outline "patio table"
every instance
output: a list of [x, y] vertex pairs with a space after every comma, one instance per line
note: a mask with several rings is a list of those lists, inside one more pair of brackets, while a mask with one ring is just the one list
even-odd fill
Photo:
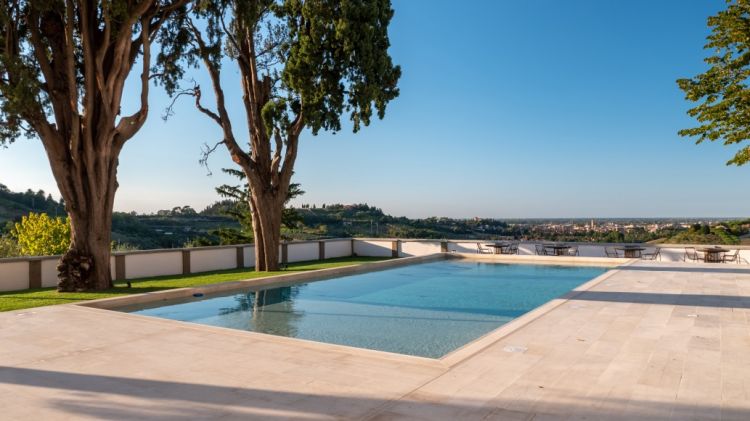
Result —
[[559, 256], [563, 255], [567, 255], [567, 250], [570, 249], [570, 246], [565, 244], [543, 244], [544, 249], [550, 248], [554, 250], [555, 255]]
[[628, 246], [628, 245], [621, 247], [617, 248], [617, 250], [622, 250], [625, 258], [636, 258], [641, 257], [641, 252], [646, 249], [645, 248], [640, 246]]
[[698, 250], [704, 253], [704, 263], [721, 263], [723, 260], [723, 254], [731, 250], [723, 248], [722, 247], [715, 246], [711, 247], [707, 247]]
[[489, 243], [485, 244], [485, 246], [493, 248], [494, 252], [494, 254], [503, 254], [504, 249], [508, 248], [512, 244], [505, 242], [497, 242], [493, 243]]

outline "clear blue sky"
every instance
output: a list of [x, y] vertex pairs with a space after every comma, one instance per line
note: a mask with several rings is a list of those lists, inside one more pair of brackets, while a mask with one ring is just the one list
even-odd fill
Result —
[[[750, 167], [727, 167], [723, 165], [737, 150], [717, 143], [698, 145], [677, 136], [677, 131], [693, 124], [675, 80], [702, 71], [707, 17], [723, 6], [722, 0], [603, 1], [599, 0], [543, 1], [434, 1], [394, 0], [395, 16], [391, 26], [392, 56], [402, 67], [401, 96], [390, 104], [386, 117], [355, 135], [350, 132], [303, 136], [295, 177], [307, 193], [299, 203], [369, 203], [395, 215], [469, 217], [750, 216], [750, 196], [742, 192], [747, 183]], [[126, 146], [120, 160], [120, 187], [115, 205], [118, 210], [152, 211], [188, 204], [199, 210], [217, 199], [213, 187], [230, 180], [217, 171], [232, 164], [222, 150], [211, 161], [213, 177], [198, 165], [201, 144], [219, 140], [219, 131], [186, 101], [178, 106], [177, 115], [166, 123], [159, 116], [169, 100], [158, 88], [151, 93], [151, 115], [146, 127]], [[37, 141], [22, 140], [0, 152], [0, 182], [16, 190], [35, 189], [57, 192], [41, 146]], [[225, 81], [235, 87], [236, 73], [226, 68]], [[208, 89], [202, 69], [195, 71], [194, 78]], [[240, 119], [240, 103], [235, 101], [234, 112]]]

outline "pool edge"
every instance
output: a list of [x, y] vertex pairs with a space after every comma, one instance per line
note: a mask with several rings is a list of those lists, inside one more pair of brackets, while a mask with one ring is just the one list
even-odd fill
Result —
[[204, 295], [248, 288], [280, 286], [285, 284], [315, 281], [356, 274], [389, 269], [418, 263], [441, 260], [445, 258], [443, 254], [438, 253], [425, 256], [408, 257], [398, 258], [376, 262], [354, 264], [333, 268], [319, 269], [303, 272], [211, 284], [193, 287], [179, 288], [114, 297], [85, 301], [69, 304], [84, 307], [90, 307], [110, 310], [131, 305], [144, 304], [192, 296], [194, 294], [199, 293]]
[[594, 287], [619, 272], [619, 268], [635, 263], [634, 258], [626, 262], [621, 262], [621, 264], [582, 284], [560, 297], [551, 300], [512, 320], [476, 339], [454, 350], [438, 359], [448, 366], [453, 367], [468, 359], [497, 342], [526, 326], [560, 306], [575, 298], [578, 295]]
[[[449, 368], [460, 364], [488, 347], [546, 314], [583, 292], [597, 285], [618, 272], [619, 268], [635, 263], [637, 259], [630, 259], [626, 261], [602, 258], [586, 258], [540, 259], [536, 256], [483, 257], [472, 254], [448, 253], [436, 253], [432, 255], [397, 258], [384, 261], [360, 264], [261, 278], [242, 280], [195, 287], [182, 288], [72, 303], [63, 305], [98, 311], [105, 311], [126, 317], [144, 318], [152, 322], [170, 323], [199, 330], [219, 331], [235, 335], [252, 335], [267, 341], [291, 344], [297, 343], [310, 347], [321, 348], [344, 354], [361, 354]], [[348, 275], [373, 272], [415, 264], [449, 259], [502, 263], [571, 266], [609, 266], [613, 268], [572, 290], [561, 297], [553, 299], [439, 358], [433, 358], [309, 340], [215, 326], [120, 312], [115, 309], [132, 305], [151, 303], [192, 296], [196, 293], [210, 294], [255, 287], [269, 287], [295, 283], [325, 280]], [[517, 257], [531, 257], [523, 260]]]

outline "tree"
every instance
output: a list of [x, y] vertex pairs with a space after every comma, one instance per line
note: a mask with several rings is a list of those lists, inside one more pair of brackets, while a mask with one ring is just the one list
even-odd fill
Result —
[[51, 218], [45, 213], [34, 213], [32, 212], [22, 218], [21, 222], [15, 224], [11, 234], [16, 240], [21, 254], [27, 256], [45, 256], [62, 254], [70, 247], [71, 235], [70, 218], [64, 219], [60, 217]]
[[[742, 0], [729, 4], [726, 10], [708, 18], [708, 25], [711, 29], [705, 49], [713, 50], [713, 55], [703, 60], [710, 66], [708, 70], [690, 79], [678, 79], [678, 86], [685, 92], [687, 100], [701, 103], [689, 110], [688, 114], [699, 122], [700, 126], [679, 131], [680, 136], [697, 136], [697, 142], [723, 140], [725, 145], [738, 144], [750, 139], [750, 90], [748, 83], [750, 72], [750, 2]], [[739, 150], [727, 164], [742, 165], [750, 161], [750, 145]]]
[[[0, 144], [13, 142], [20, 136], [38, 137], [45, 148], [56, 183], [64, 200], [71, 223], [70, 246], [58, 265], [60, 291], [96, 290], [111, 287], [110, 248], [112, 211], [117, 182], [118, 157], [125, 143], [134, 136], [145, 123], [148, 113], [149, 78], [157, 75], [168, 87], [180, 71], [170, 64], [176, 57], [168, 51], [162, 52], [157, 63], [152, 62], [151, 45], [157, 34], [176, 30], [169, 22], [173, 15], [185, 11], [186, 0], [112, 0], [100, 2], [81, 0], [0, 0]], [[137, 60], [141, 60], [141, 71], [137, 93], [140, 97], [139, 108], [130, 114], [120, 115], [126, 80]], [[162, 70], [154, 76], [151, 69], [156, 63]]]
[[[222, 228], [214, 232], [221, 240], [223, 244], [238, 244], [251, 242], [253, 237], [252, 214], [249, 205], [250, 191], [244, 172], [234, 169], [221, 169], [227, 174], [237, 177], [243, 183], [239, 185], [222, 185], [216, 188], [217, 193], [228, 200], [227, 207], [222, 213], [235, 219], [240, 225], [240, 230], [229, 228]], [[287, 193], [285, 205], [282, 214], [281, 225], [292, 229], [301, 218], [295, 209], [286, 206], [291, 200], [304, 194], [299, 183], [290, 183]]]
[[[203, 104], [200, 85], [180, 91], [177, 95], [193, 95], [197, 109], [221, 128], [222, 138], [208, 153], [223, 144], [247, 178], [251, 193], [249, 199], [256, 250], [256, 270], [277, 270], [279, 261], [279, 248], [282, 213], [297, 156], [299, 136], [306, 127], [315, 136], [320, 130], [341, 131], [341, 115], [348, 112], [354, 132], [369, 124], [374, 113], [383, 119], [388, 102], [398, 96], [397, 82], [400, 76], [400, 67], [394, 66], [388, 53], [389, 41], [387, 28], [393, 14], [389, 0], [206, 0], [185, 23], [185, 31], [191, 42], [183, 51], [188, 63], [201, 62], [209, 74], [215, 98], [214, 108]], [[221, 78], [223, 51], [227, 51], [228, 57], [238, 69], [250, 151], [243, 151], [228, 112], [224, 83]]]

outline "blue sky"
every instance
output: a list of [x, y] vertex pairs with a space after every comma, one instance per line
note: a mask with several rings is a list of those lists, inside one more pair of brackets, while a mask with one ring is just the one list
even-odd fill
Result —
[[[626, 1], [575, 0], [565, 1], [436, 1], [394, 0], [395, 16], [391, 24], [392, 57], [402, 66], [401, 95], [389, 105], [385, 118], [353, 135], [349, 129], [337, 134], [303, 135], [295, 178], [307, 192], [298, 203], [370, 203], [393, 215], [468, 217], [627, 217], [650, 216], [750, 216], [750, 196], [741, 193], [750, 168], [724, 166], [736, 149], [718, 143], [697, 145], [676, 135], [678, 130], [695, 124], [685, 113], [689, 106], [674, 80], [702, 71], [707, 17], [723, 7], [722, 0]], [[157, 87], [150, 96], [152, 113], [145, 128], [126, 146], [121, 156], [116, 210], [148, 212], [188, 204], [199, 210], [218, 198], [212, 188], [230, 180], [217, 170], [233, 165], [223, 150], [211, 158], [212, 177], [198, 165], [201, 144], [218, 140], [220, 132], [187, 101], [178, 104], [176, 115], [165, 123], [159, 116], [169, 100]], [[35, 189], [57, 192], [40, 142], [22, 140], [0, 151], [0, 182], [16, 190]], [[224, 76], [227, 86], [236, 86], [236, 71], [227, 67]], [[190, 75], [208, 90], [202, 69]], [[232, 104], [238, 122], [242, 115], [238, 97]]]

